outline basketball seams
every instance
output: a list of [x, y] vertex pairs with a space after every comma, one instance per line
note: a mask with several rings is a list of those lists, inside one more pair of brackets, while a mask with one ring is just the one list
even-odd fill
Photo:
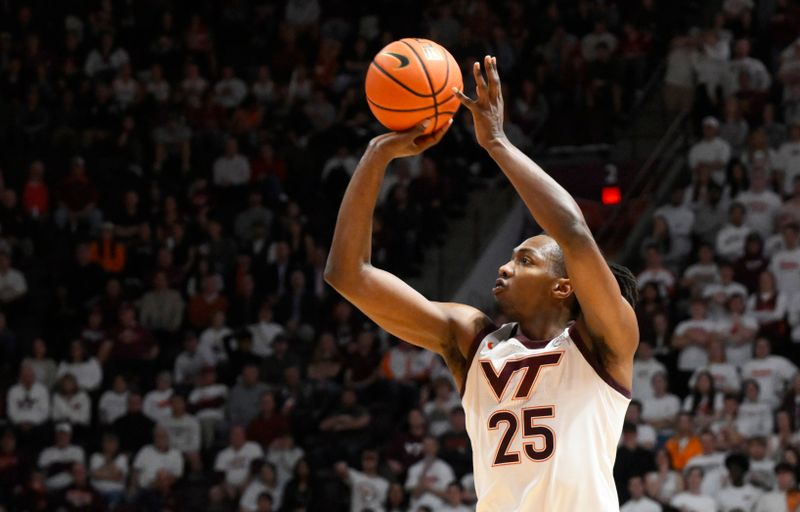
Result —
[[[434, 107], [429, 106], [416, 108], [403, 109], [399, 109], [387, 107], [383, 106], [379, 104], [367, 97], [367, 99], [372, 106], [379, 109], [392, 112], [415, 112], [427, 110]], [[452, 93], [450, 96], [438, 103], [443, 104], [449, 102], [455, 97]], [[439, 115], [446, 113], [444, 112], [440, 112]]]
[[423, 94], [413, 90], [395, 77], [387, 71], [379, 64], [374, 60], [370, 63], [383, 74], [387, 77], [406, 90], [416, 96], [425, 98], [432, 97], [428, 94]]
[[403, 39], [399, 41], [407, 46], [412, 51], [419, 62], [422, 68], [430, 87], [432, 100], [433, 100], [434, 116], [434, 123], [431, 131], [434, 132], [437, 128], [439, 114], [438, 111], [438, 103], [436, 99], [437, 94], [435, 91], [432, 80], [424, 61], [414, 48], [410, 43]]

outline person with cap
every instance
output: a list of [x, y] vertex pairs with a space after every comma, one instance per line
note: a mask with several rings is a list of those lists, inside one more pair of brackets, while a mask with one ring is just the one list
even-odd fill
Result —
[[777, 215], [782, 205], [781, 197], [769, 188], [768, 175], [767, 170], [753, 170], [750, 174], [750, 185], [748, 189], [738, 193], [733, 200], [743, 205], [748, 213], [745, 224], [765, 239], [774, 232]]
[[57, 424], [55, 428], [55, 444], [44, 449], [40, 454], [37, 462], [38, 466], [46, 475], [45, 485], [49, 491], [59, 491], [72, 484], [72, 477], [70, 471], [71, 465], [75, 463], [85, 464], [85, 454], [82, 447], [72, 444], [72, 428], [69, 423], [62, 422]]
[[719, 122], [714, 116], [706, 116], [702, 122], [703, 138], [691, 147], [688, 156], [689, 166], [693, 173], [698, 173], [703, 168], [711, 173], [712, 180], [720, 186], [725, 182], [725, 170], [731, 158], [732, 151], [730, 145], [718, 136]]
[[750, 465], [749, 461], [746, 455], [738, 453], [732, 453], [726, 457], [725, 464], [728, 474], [728, 485], [724, 486], [717, 494], [716, 499], [719, 512], [733, 512], [737, 510], [751, 510], [755, 503], [760, 497], [763, 492], [745, 480], [745, 476], [749, 469]]
[[[775, 470], [777, 485], [775, 489], [760, 496], [754, 505], [753, 512], [793, 512], [800, 501], [800, 493], [797, 488], [797, 479], [793, 467], [787, 463], [783, 462], [776, 465]], [[791, 501], [795, 502], [790, 505]]]

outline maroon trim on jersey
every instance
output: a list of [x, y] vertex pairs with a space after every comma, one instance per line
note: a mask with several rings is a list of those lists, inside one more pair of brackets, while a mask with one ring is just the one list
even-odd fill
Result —
[[527, 337], [523, 334], [519, 328], [519, 324], [516, 324], [513, 329], [511, 336], [516, 339], [521, 343], [528, 349], [540, 349], [546, 347], [553, 339], [545, 340], [532, 340]]
[[584, 342], [574, 322], [569, 328], [569, 335], [584, 358], [601, 378], [611, 387], [630, 400], [632, 396], [630, 390], [616, 381], [608, 372], [597, 359], [588, 347]]
[[475, 355], [481, 343], [485, 337], [498, 329], [497, 326], [490, 322], [476, 335], [469, 349], [469, 352], [466, 360], [466, 364], [460, 388], [460, 394], [463, 399], [464, 392], [465, 392], [468, 373]]

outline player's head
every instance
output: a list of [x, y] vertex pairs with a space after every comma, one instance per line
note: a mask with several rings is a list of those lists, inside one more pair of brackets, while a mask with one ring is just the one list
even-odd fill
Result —
[[[499, 278], [494, 289], [496, 298], [503, 312], [515, 321], [549, 310], [563, 308], [568, 314], [570, 319], [576, 318], [580, 313], [580, 307], [573, 293], [573, 289], [567, 272], [563, 253], [556, 241], [546, 234], [530, 237], [514, 249], [510, 260], [498, 269]], [[624, 298], [634, 306], [638, 297], [638, 291], [636, 279], [628, 269], [614, 263], [608, 264], [616, 279]]]

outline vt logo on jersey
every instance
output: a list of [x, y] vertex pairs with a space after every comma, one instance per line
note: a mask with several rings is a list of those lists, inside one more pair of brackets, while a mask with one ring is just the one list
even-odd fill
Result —
[[[521, 427], [523, 439], [522, 450], [526, 458], [533, 462], [544, 462], [551, 458], [555, 450], [555, 433], [549, 426], [535, 424], [538, 419], [555, 418], [555, 405], [540, 406], [523, 408], [519, 413], [504, 409], [497, 410], [489, 416], [487, 426], [490, 431], [499, 430], [505, 425], [493, 460], [492, 467], [518, 464], [522, 462], [522, 457], [519, 451], [513, 451], [511, 447], [517, 432]], [[502, 403], [510, 380], [517, 371], [524, 372], [510, 400], [529, 400], [534, 389], [542, 368], [546, 366], [557, 366], [563, 357], [564, 351], [558, 351], [529, 356], [506, 361], [498, 374], [489, 360], [480, 361], [481, 372], [498, 402]]]
[[562, 351], [530, 356], [513, 360], [506, 361], [499, 374], [495, 372], [494, 367], [490, 361], [479, 361], [482, 373], [493, 392], [498, 402], [502, 401], [509, 382], [514, 374], [519, 371], [525, 372], [511, 399], [517, 400], [521, 399], [525, 400], [529, 399], [542, 367], [547, 366], [558, 365], [563, 355]]

